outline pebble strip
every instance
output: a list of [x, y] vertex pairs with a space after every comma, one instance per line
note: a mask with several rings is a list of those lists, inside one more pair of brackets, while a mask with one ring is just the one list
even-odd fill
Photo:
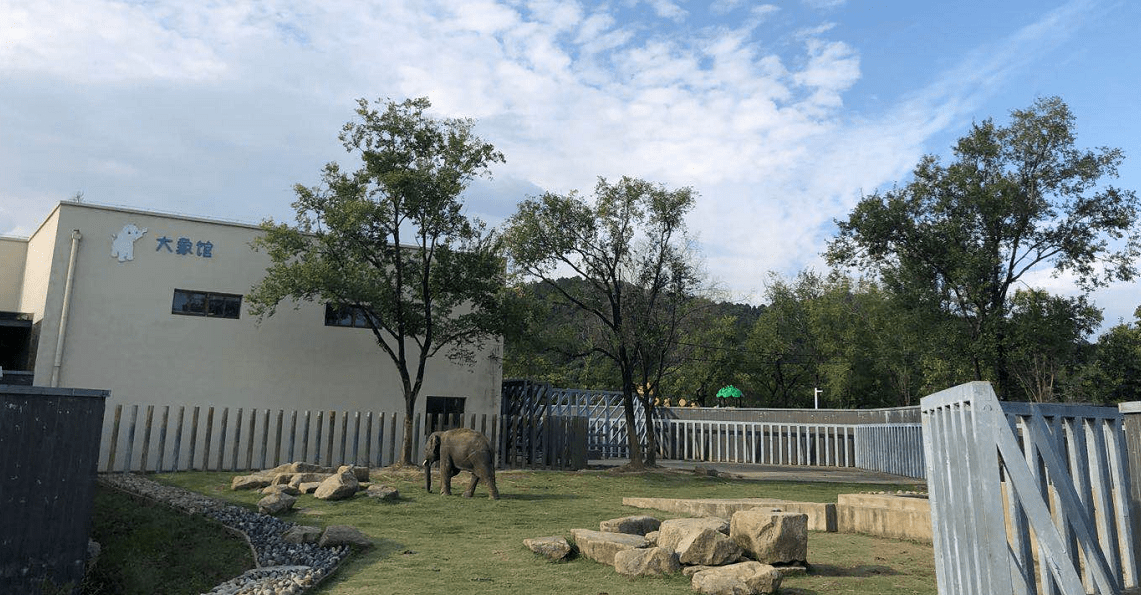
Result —
[[225, 526], [245, 534], [256, 555], [258, 567], [224, 583], [209, 591], [208, 595], [297, 595], [318, 584], [349, 555], [348, 545], [325, 548], [312, 544], [294, 544], [283, 541], [280, 537], [295, 524], [180, 488], [160, 484], [137, 475], [126, 473], [100, 474], [99, 481], [109, 486], [169, 505], [187, 514], [199, 514], [218, 521]]

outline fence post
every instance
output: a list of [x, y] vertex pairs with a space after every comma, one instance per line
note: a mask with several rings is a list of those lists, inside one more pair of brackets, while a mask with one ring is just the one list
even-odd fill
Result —
[[1119, 404], [1118, 408], [1123, 416], [1123, 425], [1128, 456], [1127, 470], [1129, 475], [1130, 491], [1129, 497], [1131, 502], [1134, 540], [1141, 540], [1141, 400]]
[[146, 417], [144, 429], [144, 434], [140, 467], [140, 471], [144, 473], [147, 471], [148, 459], [151, 438], [153, 413], [154, 409], [154, 405], [148, 405], [146, 411]]
[[185, 409], [184, 405], [179, 407], [177, 426], [176, 429], [173, 456], [173, 470], [177, 472], [181, 470], [181, 444]]
[[132, 409], [130, 422], [128, 428], [128, 438], [126, 454], [126, 459], [124, 467], [124, 472], [130, 472], [131, 468], [132, 454], [135, 436], [135, 429], [138, 411], [138, 405], [133, 405]]
[[114, 466], [119, 434], [122, 406], [121, 404], [117, 404], [115, 408], [115, 412], [113, 420], [111, 440], [107, 464], [105, 471], [109, 472], [114, 471]]
[[166, 443], [168, 420], [169, 422], [169, 405], [166, 405], [163, 410], [162, 420], [160, 428], [159, 445], [159, 455], [157, 469], [160, 473], [164, 470]]

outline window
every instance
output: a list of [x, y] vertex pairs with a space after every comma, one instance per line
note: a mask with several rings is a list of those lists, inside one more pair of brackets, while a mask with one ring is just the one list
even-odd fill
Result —
[[425, 411], [429, 425], [429, 431], [436, 431], [454, 427], [461, 427], [466, 397], [450, 397], [426, 396]]
[[240, 318], [242, 295], [175, 289], [172, 307], [172, 313], [186, 315], [236, 319]]
[[325, 319], [325, 326], [355, 327], [360, 328], [370, 328], [367, 317], [362, 311], [355, 307], [351, 306], [335, 306], [331, 304], [326, 304]]

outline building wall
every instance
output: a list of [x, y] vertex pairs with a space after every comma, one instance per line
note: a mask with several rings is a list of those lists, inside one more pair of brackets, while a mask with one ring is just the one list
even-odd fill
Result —
[[39, 322], [44, 316], [49, 288], [49, 283], [56, 245], [56, 235], [58, 227], [58, 207], [49, 216], [28, 241], [22, 286], [20, 290], [20, 301], [17, 311], [34, 314], [34, 321]]
[[27, 254], [28, 240], [23, 238], [0, 237], [0, 311], [18, 311], [23, 283], [25, 265]]
[[[81, 232], [60, 376], [60, 386], [111, 390], [108, 412], [117, 404], [200, 405], [286, 409], [336, 409], [354, 411], [403, 411], [403, 393], [397, 372], [368, 329], [325, 327], [323, 304], [282, 304], [275, 315], [259, 323], [243, 304], [240, 320], [171, 314], [175, 288], [244, 295], [263, 277], [269, 258], [248, 247], [259, 231], [256, 227], [64, 202], [29, 243], [28, 264], [22, 304], [43, 319], [36, 364], [36, 384], [50, 381], [72, 230]], [[457, 366], [442, 358], [430, 362], [416, 411], [423, 411], [426, 396], [466, 397], [465, 413], [498, 413], [501, 370], [497, 357], [502, 345], [489, 347], [472, 367]], [[122, 262], [111, 256], [112, 238], [130, 223], [147, 230], [133, 245], [133, 260]], [[176, 254], [178, 238], [190, 239], [191, 254]], [[199, 251], [198, 242], [210, 243], [209, 257]], [[170, 252], [158, 239], [170, 238]]]

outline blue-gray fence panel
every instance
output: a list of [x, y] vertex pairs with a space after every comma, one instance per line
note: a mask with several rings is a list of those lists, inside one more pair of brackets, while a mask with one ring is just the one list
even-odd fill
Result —
[[1137, 562], [1128, 493], [1130, 483], [1120, 413], [1114, 408], [998, 402], [989, 384], [978, 382], [959, 386], [924, 398], [921, 402], [938, 587], [941, 595], [976, 593], [1007, 594], [1117, 594], [1137, 586]]
[[36, 387], [2, 386], [0, 393], [0, 496], [0, 593], [17, 595], [41, 593], [42, 581], [50, 579], [58, 588], [71, 583], [73, 589], [59, 592], [76, 592], [83, 577], [93, 509], [98, 446], [107, 391]]

